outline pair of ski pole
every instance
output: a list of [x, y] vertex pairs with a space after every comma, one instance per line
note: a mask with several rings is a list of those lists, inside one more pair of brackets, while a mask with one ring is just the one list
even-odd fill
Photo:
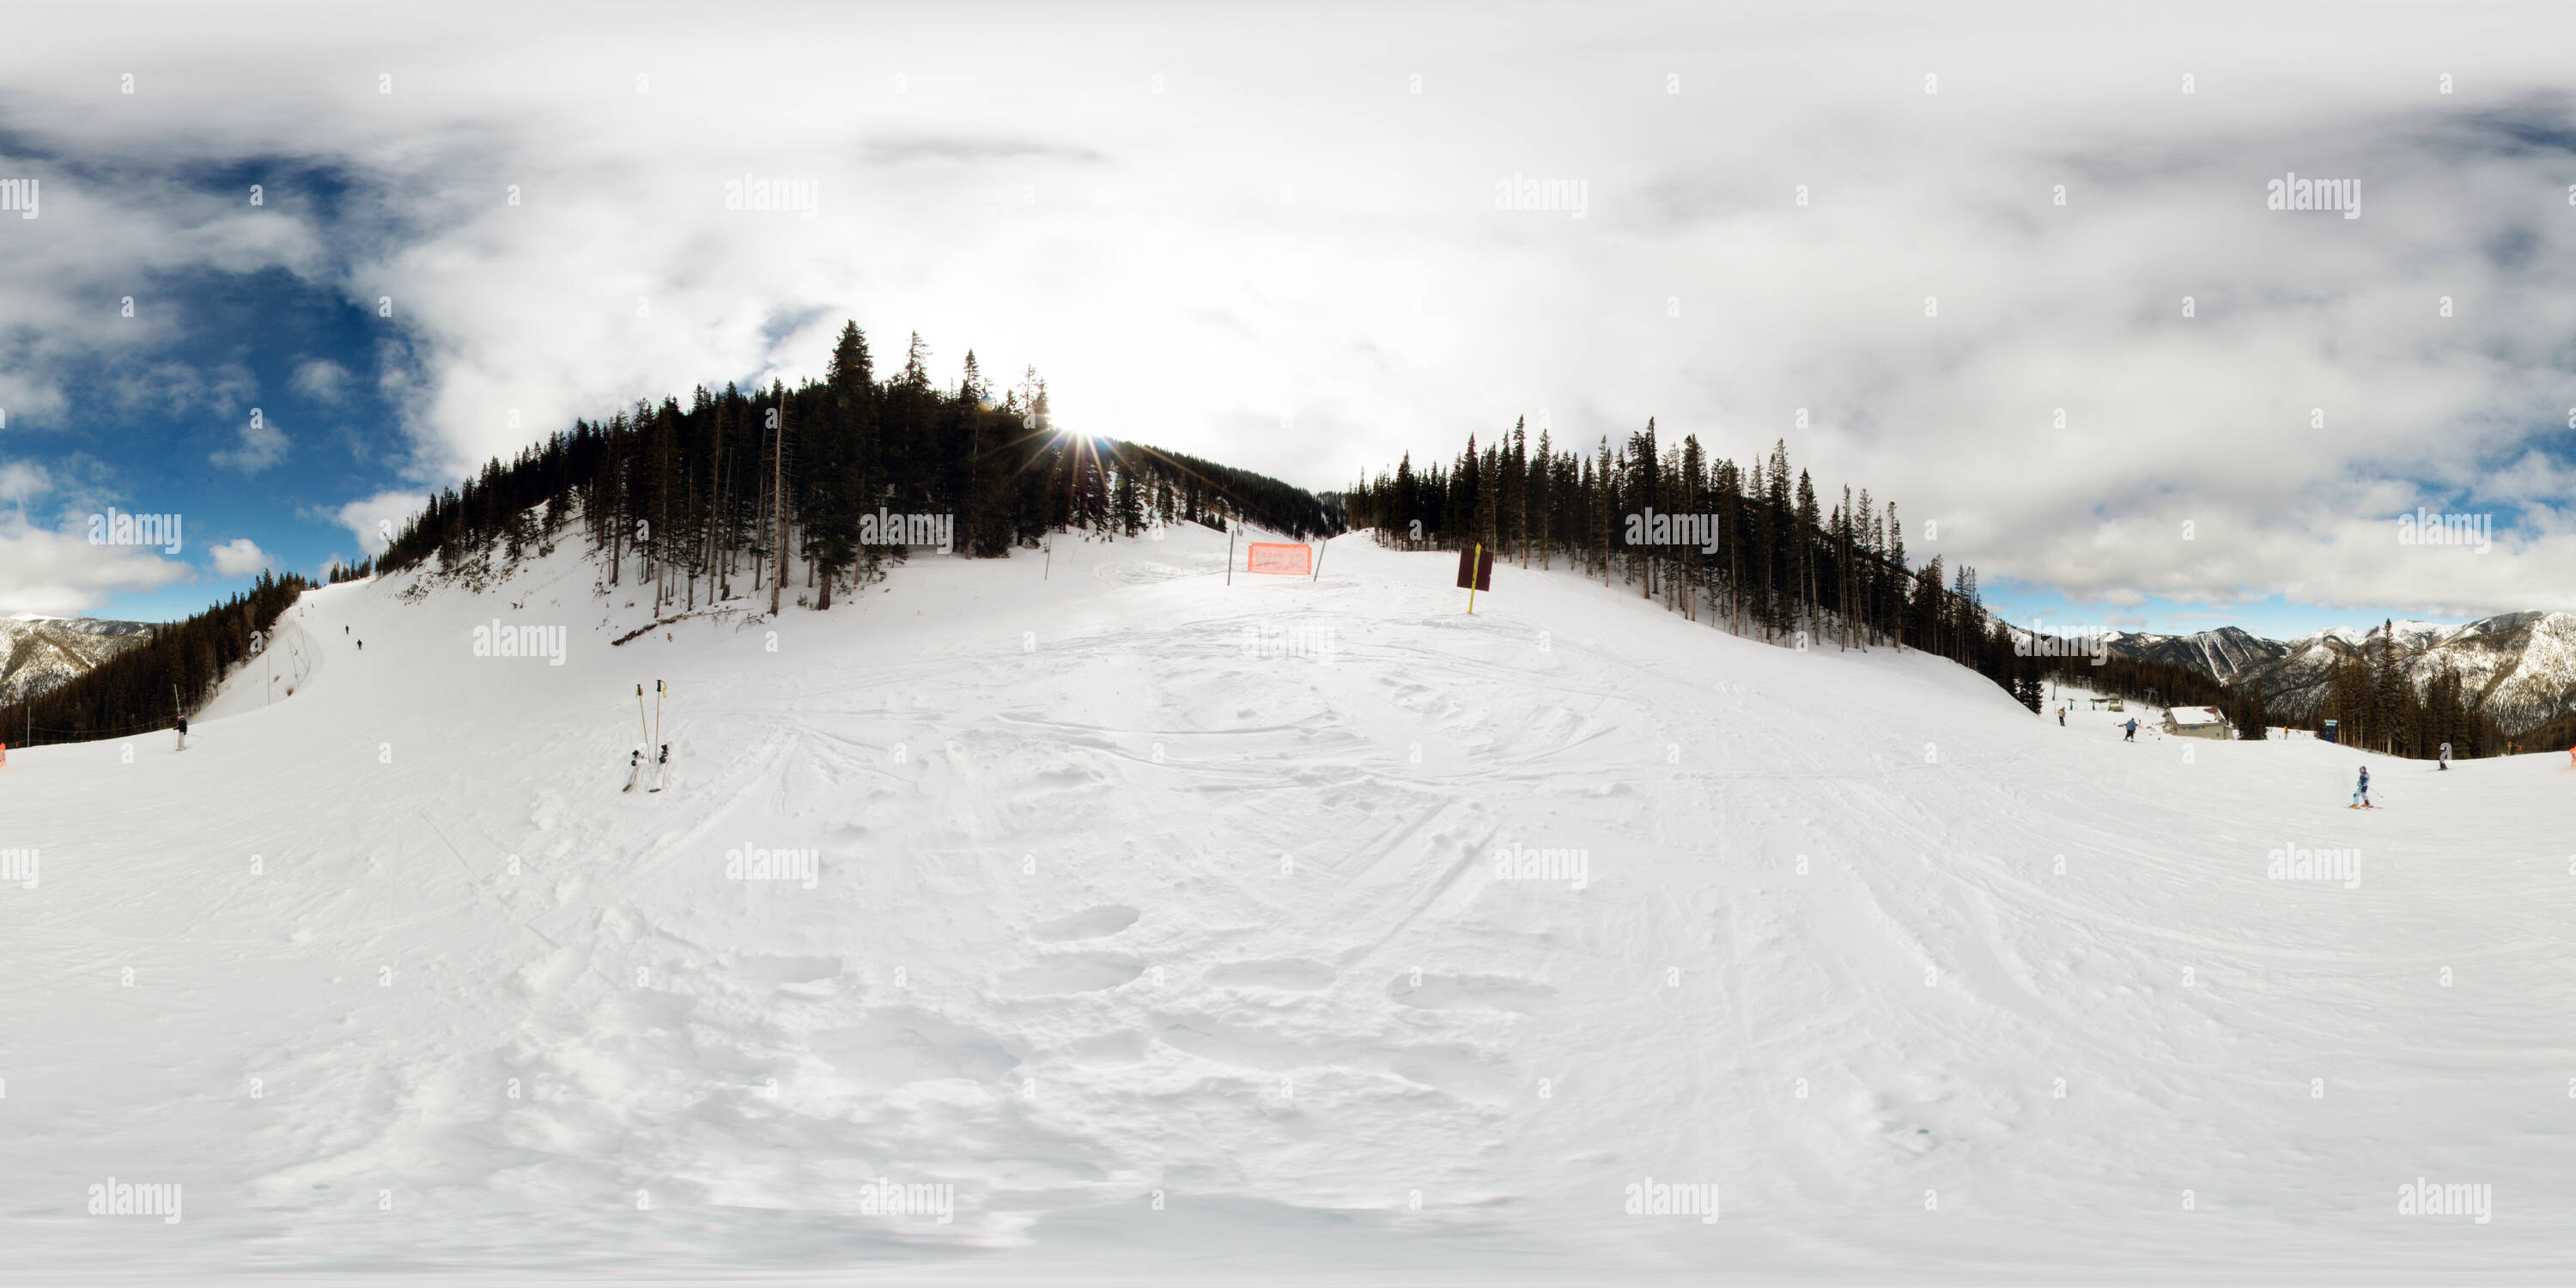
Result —
[[646, 729], [644, 723], [643, 688], [641, 684], [637, 685], [636, 694], [639, 706], [639, 730], [647, 733], [647, 745], [655, 745], [658, 741], [658, 726], [660, 714], [661, 700], [667, 691], [664, 681], [656, 680], [655, 685], [655, 698], [653, 724], [650, 729]]
[[655, 697], [652, 724], [648, 732], [644, 728], [643, 689], [639, 682], [636, 693], [639, 706], [639, 730], [647, 732], [647, 746], [659, 747], [660, 751], [658, 763], [667, 762], [667, 745], [659, 743], [658, 732], [661, 713], [662, 700], [667, 692], [666, 683], [658, 679], [655, 683]]

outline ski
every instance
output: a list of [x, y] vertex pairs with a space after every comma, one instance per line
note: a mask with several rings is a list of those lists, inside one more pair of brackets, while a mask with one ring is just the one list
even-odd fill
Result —
[[641, 760], [641, 752], [640, 748], [630, 753], [630, 776], [628, 781], [621, 790], [625, 792], [632, 792], [640, 776]]
[[[661, 791], [669, 757], [669, 747], [667, 743], [659, 743], [659, 752], [656, 763], [656, 773], [654, 783], [648, 792], [655, 793]], [[667, 693], [667, 685], [658, 679], [655, 684], [655, 697], [653, 726], [654, 742], [658, 742], [662, 700]], [[641, 714], [639, 685], [639, 718]]]

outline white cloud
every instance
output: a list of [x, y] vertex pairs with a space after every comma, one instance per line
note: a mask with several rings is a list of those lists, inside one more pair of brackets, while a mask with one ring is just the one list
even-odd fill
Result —
[[173, 360], [130, 360], [118, 353], [107, 365], [102, 380], [102, 391], [108, 404], [127, 414], [183, 415], [200, 411], [227, 419], [245, 410], [257, 393], [257, 381], [246, 367], [235, 361], [204, 368]]
[[253, 417], [244, 422], [239, 432], [239, 444], [235, 449], [214, 451], [208, 458], [216, 465], [248, 475], [254, 475], [278, 463], [284, 456], [290, 444], [288, 438], [264, 410], [255, 408]]
[[0, 464], [0, 502], [9, 502], [24, 506], [27, 502], [49, 490], [52, 484], [49, 474], [42, 467], [28, 462], [13, 461]]
[[354, 378], [347, 368], [331, 360], [315, 358], [307, 360], [298, 366], [290, 381], [290, 388], [307, 398], [326, 405], [336, 405], [341, 401]]
[[[68, 355], [103, 351], [172, 324], [149, 294], [135, 320], [98, 307], [157, 269], [278, 267], [391, 316], [372, 375], [400, 409], [420, 484], [440, 485], [569, 423], [705, 381], [818, 374], [840, 318], [858, 317], [888, 367], [918, 329], [949, 376], [970, 344], [998, 385], [1038, 363], [1064, 425], [1154, 442], [1328, 489], [1411, 451], [1419, 464], [1548, 408], [1556, 442], [1620, 441], [1647, 420], [1742, 462], [1780, 438], [1826, 490], [1847, 481], [1901, 506], [1913, 550], [2110, 604], [2292, 590], [2317, 602], [2488, 610], [2564, 603], [2565, 465], [2529, 454], [2567, 416], [2557, 357], [2576, 339], [2576, 226], [2560, 222], [2572, 126], [2551, 60], [2576, 11], [2284, 7], [2193, 18], [1959, 3], [1936, 26], [1749, 0], [1717, 10], [1521, 11], [1468, 29], [1429, 10], [1374, 23], [1367, 50], [1250, 10], [1221, 21], [1116, 15], [995, 35], [964, 15], [807, 14], [791, 47], [708, 47], [678, 14], [630, 14], [611, 47], [652, 84], [560, 74], [568, 56], [609, 57], [574, 14], [473, 4], [245, 35], [219, 14], [174, 11], [142, 40], [65, 10], [26, 20], [52, 59], [13, 78], [11, 129], [85, 158], [78, 177], [41, 162], [48, 204], [0, 275], [28, 348], [0, 349], [0, 394], [43, 405]], [[344, 224], [152, 177], [157, 160], [292, 156], [342, 172]], [[2527, 513], [2526, 540], [2459, 567], [2394, 554], [2381, 525], [2415, 501], [2476, 510], [2487, 495]], [[2362, 219], [2264, 211], [2263, 182], [2286, 171], [2362, 181]], [[1513, 174], [1586, 181], [1587, 217], [1494, 209], [1493, 184]], [[725, 210], [723, 185], [744, 176], [814, 182], [816, 218]], [[395, 95], [312, 68], [361, 65], [389, 42], [410, 51]], [[112, 53], [147, 90], [99, 115], [91, 71]], [[2435, 95], [2425, 48], [2477, 49], [2460, 95]], [[227, 397], [225, 381], [145, 374], [132, 397]], [[193, 73], [215, 55], [276, 93], [239, 101]], [[338, 520], [378, 550], [377, 511]], [[513, 23], [506, 45], [476, 38], [498, 14]]]
[[344, 504], [333, 516], [334, 520], [353, 534], [368, 557], [381, 553], [389, 543], [390, 536], [399, 533], [406, 522], [425, 507], [429, 498], [425, 495], [394, 491], [388, 491]]
[[162, 557], [154, 548], [89, 544], [85, 537], [33, 527], [16, 517], [0, 514], [0, 614], [72, 616], [95, 610], [115, 594], [148, 591], [189, 577], [185, 564]]
[[274, 560], [249, 538], [236, 538], [211, 548], [210, 554], [213, 567], [218, 576], [231, 577], [255, 573], [271, 565]]
[[60, 415], [67, 403], [59, 384], [38, 372], [8, 369], [4, 360], [0, 360], [0, 429], [29, 429], [48, 423]]

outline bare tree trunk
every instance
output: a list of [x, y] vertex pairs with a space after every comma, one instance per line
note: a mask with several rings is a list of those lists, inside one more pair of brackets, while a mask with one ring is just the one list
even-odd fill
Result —
[[773, 463], [773, 504], [776, 512], [777, 538], [776, 554], [778, 574], [772, 579], [770, 613], [774, 617], [780, 612], [780, 599], [786, 574], [787, 544], [787, 520], [783, 494], [783, 437], [785, 417], [783, 392], [778, 407], [778, 424], [774, 440]]

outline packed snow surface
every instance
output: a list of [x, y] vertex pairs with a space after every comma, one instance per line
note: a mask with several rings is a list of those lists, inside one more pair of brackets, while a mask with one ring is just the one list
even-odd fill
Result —
[[[1390, 1281], [1850, 1278], [2563, 1280], [2576, 1212], [2576, 882], [2567, 827], [2576, 775], [2552, 756], [2431, 767], [2309, 741], [2167, 739], [2144, 707], [2033, 717], [1987, 680], [1915, 652], [1787, 649], [1736, 638], [1570, 572], [1500, 567], [1470, 617], [1449, 556], [1332, 541], [1317, 580], [1224, 573], [1225, 536], [1197, 530], [988, 561], [920, 559], [826, 614], [694, 616], [616, 646], [654, 607], [567, 549], [476, 592], [407, 575], [310, 592], [277, 635], [290, 665], [245, 667], [175, 752], [170, 735], [10, 752], [1, 773], [0, 1212], [12, 1275], [554, 1270], [639, 1278], [752, 1269], [796, 1277], [1220, 1279], [1338, 1272]], [[184, 1217], [89, 1214], [91, 1186], [179, 1184]], [[674, 751], [664, 792], [619, 790], [654, 721]], [[2402, 1214], [2400, 1190], [2485, 1197], [2486, 1216]], [[539, 657], [477, 656], [496, 624]], [[2381, 809], [2345, 808], [2360, 763]]]

